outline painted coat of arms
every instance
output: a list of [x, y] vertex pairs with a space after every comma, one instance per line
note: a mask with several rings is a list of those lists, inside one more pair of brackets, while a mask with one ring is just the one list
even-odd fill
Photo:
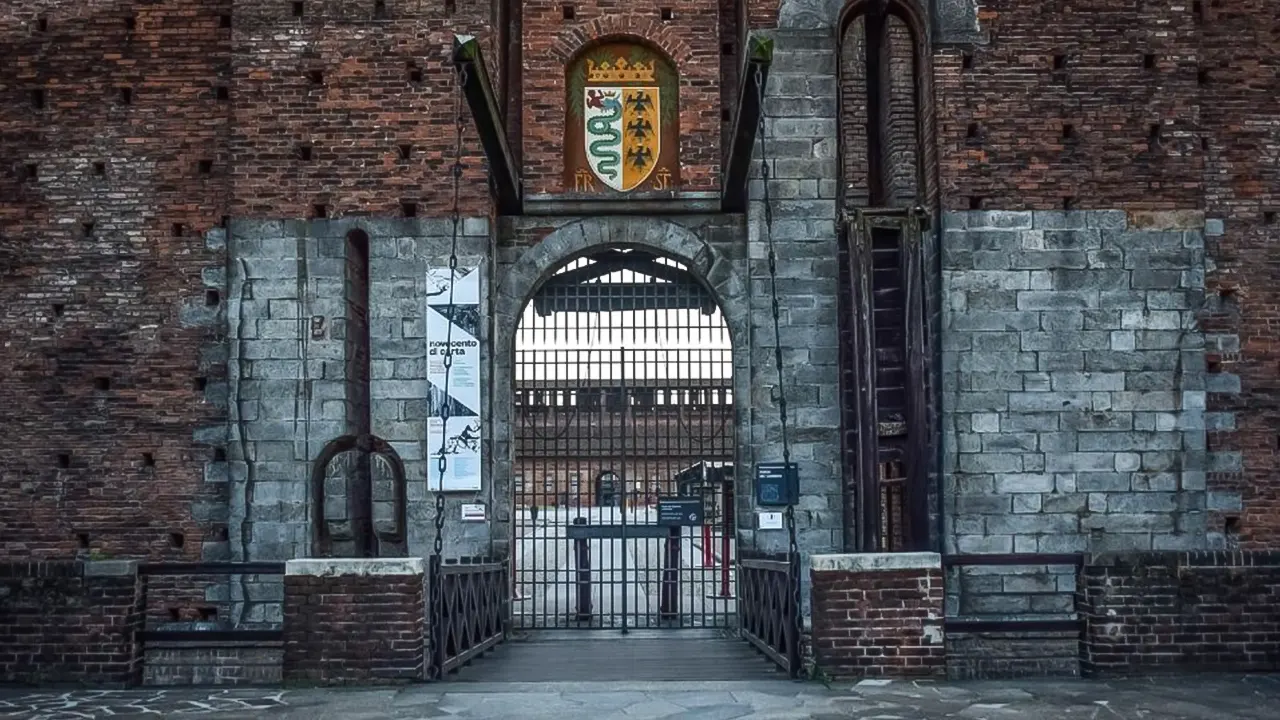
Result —
[[616, 45], [598, 49], [582, 58], [570, 73], [570, 114], [566, 137], [566, 178], [578, 192], [602, 191], [629, 192], [638, 189], [663, 190], [673, 188], [678, 159], [678, 137], [675, 133], [674, 95], [675, 77], [664, 59], [638, 46]]

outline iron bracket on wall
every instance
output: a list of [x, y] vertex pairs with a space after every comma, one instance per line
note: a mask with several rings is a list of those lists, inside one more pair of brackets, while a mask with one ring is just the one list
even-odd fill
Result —
[[522, 196], [519, 172], [507, 141], [506, 131], [499, 102], [491, 81], [478, 39], [470, 35], [454, 35], [453, 60], [463, 80], [463, 92], [469, 107], [487, 159], [494, 197], [499, 214], [517, 215], [522, 213]]
[[755, 87], [758, 72], [760, 84], [766, 84], [773, 56], [773, 41], [752, 32], [747, 38], [744, 67], [740, 76], [739, 101], [735, 114], [726, 163], [723, 173], [721, 210], [728, 213], [741, 213], [746, 211], [749, 196], [748, 187], [749, 171], [753, 156], [762, 108]]

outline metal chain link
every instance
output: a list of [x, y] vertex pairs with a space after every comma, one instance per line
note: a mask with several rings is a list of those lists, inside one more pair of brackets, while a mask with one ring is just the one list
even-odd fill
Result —
[[[434, 493], [435, 505], [433, 555], [433, 575], [429, 580], [429, 600], [432, 617], [432, 636], [438, 642], [443, 641], [442, 623], [443, 619], [442, 577], [440, 571], [443, 565], [443, 531], [446, 513], [446, 500], [443, 490], [444, 480], [448, 467], [447, 452], [447, 426], [450, 415], [449, 395], [453, 352], [452, 341], [454, 293], [458, 260], [458, 241], [461, 218], [459, 209], [460, 185], [463, 170], [462, 153], [463, 118], [461, 105], [463, 89], [467, 79], [466, 67], [459, 67], [457, 90], [455, 98], [455, 157], [451, 172], [453, 184], [451, 213], [452, 233], [450, 254], [448, 262], [450, 282], [448, 297], [448, 307], [443, 362], [444, 369], [443, 398], [440, 411], [441, 431], [441, 444], [437, 469], [439, 483]], [[434, 646], [431, 650], [433, 661], [429, 665], [429, 679], [439, 679], [443, 670], [435, 660], [439, 658], [438, 651]]]
[[[784, 468], [791, 468], [791, 459], [788, 426], [787, 403], [783, 370], [782, 340], [780, 330], [780, 306], [777, 289], [777, 259], [772, 227], [773, 222], [770, 191], [770, 170], [766, 153], [764, 85], [762, 69], [757, 66], [754, 77], [759, 111], [759, 123], [758, 132], [760, 144], [765, 232], [768, 244], [768, 266], [769, 270], [772, 317], [775, 339], [775, 358], [778, 374], [778, 398]], [[788, 560], [791, 567], [795, 631], [797, 644], [803, 633], [803, 619], [801, 615], [800, 560], [797, 538], [794, 504], [787, 504], [784, 513], [789, 545]]]

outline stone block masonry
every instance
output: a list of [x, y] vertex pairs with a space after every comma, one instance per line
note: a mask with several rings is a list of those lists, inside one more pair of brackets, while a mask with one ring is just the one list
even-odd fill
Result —
[[75, 682], [104, 686], [126, 686], [141, 681], [142, 657], [135, 635], [143, 629], [143, 599], [135, 561], [100, 561], [84, 563], [66, 561], [60, 562], [0, 562], [0, 683], [60, 683]]
[[[963, 553], [1053, 553], [1197, 549], [1206, 543], [1204, 340], [1194, 321], [1204, 293], [1203, 218], [1196, 213], [1127, 214], [1119, 211], [947, 212], [943, 240], [943, 388], [948, 550]], [[1007, 612], [1069, 612], [1070, 580], [1050, 575], [1045, 579], [1063, 595], [1060, 608], [1049, 599], [1001, 599]], [[1033, 567], [1023, 581], [1005, 581], [1005, 591], [1016, 597], [1035, 584]]]
[[890, 554], [813, 555], [812, 560], [812, 642], [814, 661], [820, 671], [837, 678], [888, 676], [893, 678], [945, 675], [946, 665], [943, 625], [943, 579], [940, 556], [933, 553], [900, 553]]
[[404, 559], [292, 560], [286, 565], [283, 680], [287, 683], [346, 684], [376, 684], [425, 680], [426, 641], [424, 591], [425, 562], [420, 558]]
[[1280, 671], [1280, 554], [1273, 552], [1199, 552], [1102, 555], [1090, 559], [1082, 574], [1078, 598], [1080, 612], [1087, 625], [1081, 645], [1082, 672], [1089, 675], [1143, 674], [1164, 671]]

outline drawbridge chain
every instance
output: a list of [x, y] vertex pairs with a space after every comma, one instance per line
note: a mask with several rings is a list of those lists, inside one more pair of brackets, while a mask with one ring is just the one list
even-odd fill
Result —
[[[442, 391], [444, 400], [441, 404], [440, 413], [442, 428], [438, 467], [438, 485], [434, 493], [435, 507], [434, 527], [435, 531], [429, 575], [430, 634], [432, 639], [431, 659], [428, 663], [428, 679], [439, 680], [443, 673], [440, 645], [444, 641], [443, 622], [442, 571], [443, 533], [446, 511], [444, 481], [448, 467], [447, 428], [450, 412], [449, 392], [452, 363], [452, 337], [453, 321], [446, 324], [445, 352], [443, 356], [444, 380]], [[459, 208], [460, 183], [463, 170], [462, 153], [463, 118], [461, 105], [463, 90], [466, 80], [466, 69], [461, 65], [458, 70], [458, 81], [455, 99], [455, 155], [452, 170], [452, 203], [450, 215], [452, 234], [448, 264], [450, 280], [447, 317], [453, 318], [454, 296], [458, 263], [458, 243], [461, 218]]]
[[[787, 402], [783, 365], [782, 340], [780, 330], [780, 306], [777, 289], [777, 257], [772, 228], [772, 212], [770, 192], [770, 170], [766, 152], [765, 93], [762, 69], [757, 66], [754, 75], [759, 113], [758, 133], [761, 153], [761, 171], [763, 191], [763, 208], [768, 246], [768, 262], [772, 318], [775, 337], [774, 355], [778, 373], [778, 399], [784, 468], [791, 469], [791, 456], [788, 427]], [[797, 651], [803, 632], [803, 620], [801, 615], [800, 566], [794, 504], [790, 503], [785, 507], [785, 521], [788, 534], [788, 561], [790, 566], [795, 640]]]

